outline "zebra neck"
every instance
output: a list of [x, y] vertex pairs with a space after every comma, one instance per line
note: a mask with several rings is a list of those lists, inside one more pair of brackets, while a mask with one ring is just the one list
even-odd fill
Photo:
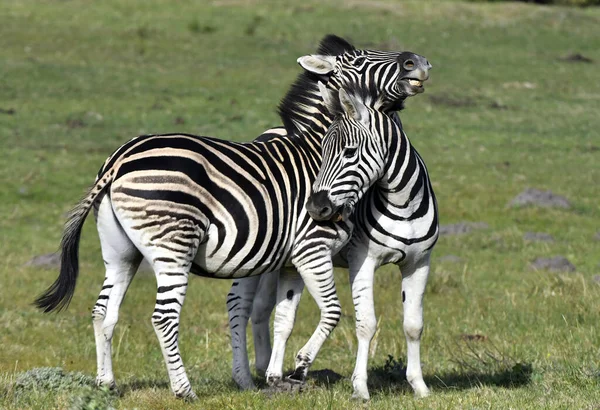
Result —
[[420, 178], [421, 172], [422, 161], [405, 134], [401, 129], [396, 127], [397, 132], [391, 132], [389, 140], [388, 163], [386, 166], [383, 177], [378, 181], [378, 187], [392, 202], [403, 203], [410, 199], [416, 179]]

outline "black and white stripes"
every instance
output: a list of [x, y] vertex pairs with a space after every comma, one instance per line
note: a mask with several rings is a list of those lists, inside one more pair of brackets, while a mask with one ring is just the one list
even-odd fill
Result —
[[[303, 373], [314, 359], [320, 347], [339, 320], [340, 308], [333, 280], [331, 254], [340, 250], [350, 237], [352, 224], [350, 220], [317, 222], [310, 218], [304, 206], [321, 163], [321, 141], [332, 119], [322, 103], [316, 80], [327, 79], [327, 89], [337, 92], [341, 86], [351, 89], [353, 78], [345, 75], [347, 69], [355, 70], [357, 56], [374, 55], [372, 68], [384, 72], [397, 71], [397, 75], [378, 77], [379, 82], [372, 84], [370, 99], [378, 102], [381, 96], [393, 94], [405, 87], [406, 73], [398, 54], [355, 50], [342, 40], [328, 36], [320, 49], [333, 48], [345, 50], [338, 56], [308, 56], [299, 60], [307, 72], [301, 76], [281, 105], [286, 130], [271, 130], [268, 137], [252, 143], [238, 143], [184, 134], [147, 135], [135, 138], [122, 146], [105, 162], [91, 191], [78, 206], [68, 223], [63, 240], [63, 258], [60, 276], [52, 287], [36, 301], [40, 308], [49, 311], [65, 306], [73, 293], [78, 272], [77, 248], [83, 222], [90, 209], [94, 208], [106, 271], [104, 283], [92, 313], [95, 333], [98, 363], [98, 384], [113, 386], [111, 342], [121, 303], [142, 258], [146, 258], [152, 266], [157, 280], [157, 296], [152, 322], [160, 343], [174, 393], [180, 397], [195, 398], [184, 368], [178, 345], [179, 319], [186, 293], [189, 273], [218, 278], [242, 278], [285, 268], [296, 268], [322, 312], [319, 326], [299, 356], [298, 372]], [[358, 194], [354, 201], [335, 196], [331, 199], [350, 210], [367, 188], [351, 184]], [[237, 297], [233, 294], [227, 302], [235, 319]], [[418, 59], [412, 54], [406, 58]]]

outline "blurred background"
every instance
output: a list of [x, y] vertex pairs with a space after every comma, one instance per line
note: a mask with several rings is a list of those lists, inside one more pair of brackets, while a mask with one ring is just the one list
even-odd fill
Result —
[[[140, 272], [124, 302], [114, 342], [115, 370], [121, 397], [88, 387], [95, 372], [95, 354], [90, 314], [104, 275], [94, 223], [86, 224], [81, 245], [81, 276], [71, 308], [57, 315], [43, 315], [32, 308], [31, 301], [57, 277], [57, 262], [50, 254], [58, 248], [66, 212], [80, 199], [106, 157], [123, 143], [139, 134], [185, 132], [247, 142], [280, 122], [275, 107], [301, 70], [295, 59], [314, 52], [322, 36], [333, 32], [360, 48], [413, 51], [425, 56], [434, 67], [424, 93], [409, 100], [400, 115], [407, 135], [426, 162], [439, 204], [443, 234], [435, 249], [428, 291], [422, 353], [424, 373], [435, 394], [425, 401], [415, 401], [402, 373], [406, 349], [401, 325], [400, 274], [395, 267], [383, 267], [376, 276], [376, 301], [379, 323], [370, 361], [372, 408], [396, 408], [401, 405], [429, 408], [593, 408], [600, 400], [600, 336], [597, 323], [600, 312], [600, 13], [599, 0], [563, 0], [538, 2], [472, 1], [259, 1], [255, 0], [169, 1], [8, 0], [0, 3], [0, 148], [0, 408], [57, 408], [113, 405], [117, 408], [181, 408], [189, 406], [171, 397], [160, 350], [150, 322], [156, 285], [152, 274]], [[203, 408], [318, 406], [351, 409], [351, 380], [356, 346], [353, 313], [346, 270], [335, 273], [345, 315], [313, 367], [328, 370], [331, 377], [312, 376], [307, 394], [267, 397], [258, 393], [240, 393], [230, 380], [230, 352], [225, 298], [231, 282], [193, 278], [182, 317], [181, 341], [185, 363]], [[287, 366], [317, 324], [317, 310], [310, 296], [304, 297], [288, 350]], [[61, 367], [69, 377], [52, 372], [34, 376], [39, 367]], [[82, 372], [80, 380], [67, 372]]]

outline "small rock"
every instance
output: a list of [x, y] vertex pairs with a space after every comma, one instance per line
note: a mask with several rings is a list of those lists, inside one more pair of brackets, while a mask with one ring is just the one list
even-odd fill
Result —
[[592, 277], [592, 281], [598, 284], [599, 286], [600, 284], [600, 275], [595, 275]]
[[445, 255], [437, 259], [441, 262], [458, 263], [462, 262], [463, 259], [455, 255]]
[[509, 205], [514, 207], [531, 205], [545, 207], [554, 207], [559, 208], [568, 209], [572, 206], [567, 199], [550, 191], [544, 191], [532, 188], [528, 188], [513, 199], [509, 204]]
[[600, 241], [600, 231], [599, 231], [595, 234], [594, 239]]
[[527, 82], [520, 82], [516, 81], [514, 82], [509, 82], [503, 83], [503, 87], [505, 88], [526, 89], [534, 89], [538, 87], [535, 83]]
[[575, 272], [576, 268], [568, 259], [562, 256], [556, 256], [551, 258], [537, 258], [530, 264], [531, 268], [538, 270], [546, 270], [556, 272]]
[[31, 266], [47, 268], [60, 268], [61, 258], [61, 254], [58, 252], [55, 253], [40, 255], [35, 257], [26, 263], [25, 262], [25, 266]]
[[4, 114], [11, 115], [15, 114], [15, 112], [16, 112], [14, 108], [7, 108], [9, 109], [0, 108], [0, 114]]
[[592, 63], [593, 61], [592, 59], [583, 55], [579, 53], [573, 53], [566, 56], [559, 59], [559, 60], [569, 62], [575, 62]]
[[100, 113], [92, 111], [88, 111], [85, 116], [86, 119], [94, 121], [99, 122], [103, 120], [103, 116]]
[[527, 241], [538, 242], [554, 242], [554, 239], [550, 234], [537, 232], [526, 232], [523, 237], [523, 239]]
[[455, 224], [443, 225], [440, 226], [439, 231], [440, 236], [453, 235], [458, 235], [467, 233], [476, 230], [488, 229], [489, 225], [484, 222], [460, 222]]

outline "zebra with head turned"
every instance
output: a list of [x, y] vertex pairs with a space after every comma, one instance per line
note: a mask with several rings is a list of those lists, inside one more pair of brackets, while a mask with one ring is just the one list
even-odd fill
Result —
[[[425, 396], [430, 392], [423, 380], [420, 361], [420, 338], [423, 326], [422, 301], [429, 270], [429, 256], [438, 236], [438, 221], [436, 201], [424, 163], [403, 132], [398, 117], [391, 115], [398, 127], [389, 149], [392, 161], [385, 174], [357, 205], [351, 220], [356, 224], [352, 238], [334, 260], [335, 266], [349, 268], [356, 316], [356, 331], [358, 339], [358, 348], [356, 366], [352, 377], [355, 397], [368, 399], [367, 368], [369, 346], [377, 327], [373, 301], [373, 274], [379, 266], [389, 263], [398, 264], [402, 273], [402, 298], [404, 309], [404, 329], [408, 347], [407, 377], [417, 396]], [[239, 317], [246, 317], [251, 310], [257, 369], [260, 373], [270, 360], [267, 382], [278, 383], [281, 373], [270, 373], [274, 368], [281, 369], [285, 343], [290, 334], [303, 285], [302, 281], [290, 272], [282, 272], [279, 277], [279, 287], [275, 298], [277, 273], [240, 281], [246, 283], [244, 296], [246, 312], [236, 312]], [[234, 358], [233, 377], [242, 388], [253, 386], [247, 363], [246, 346], [238, 343], [239, 339], [232, 337]], [[422, 82], [428, 78], [427, 71], [415, 66], [411, 76], [413, 85], [422, 89]], [[272, 352], [269, 340], [269, 317], [277, 299], [274, 346]], [[326, 202], [319, 205], [315, 195], [312, 205], [314, 218], [321, 219], [330, 207]], [[374, 107], [381, 108], [390, 102], [383, 100], [368, 102]], [[289, 380], [302, 380], [303, 376], [294, 372]], [[354, 149], [350, 146], [341, 156], [349, 155]], [[243, 288], [237, 283], [231, 290]], [[330, 160], [324, 158], [324, 168]], [[412, 94], [406, 94], [399, 102]], [[330, 98], [329, 107], [335, 99]], [[246, 366], [236, 364], [244, 361]]]
[[[344, 40], [334, 36], [328, 36], [322, 42], [316, 54], [299, 58], [298, 62], [307, 72], [302, 73], [280, 105], [280, 113], [288, 135], [297, 135], [303, 138], [315, 134], [323, 124], [329, 124], [333, 118], [320, 101], [321, 95], [317, 95], [316, 80], [323, 79], [332, 90], [339, 89], [339, 84], [350, 87], [385, 91], [374, 92], [370, 99], [376, 102], [382, 109], [391, 113], [402, 108], [405, 99], [423, 91], [422, 82], [428, 78], [428, 71], [431, 66], [423, 57], [407, 52], [402, 53], [371, 50], [358, 50]], [[274, 326], [276, 346], [272, 357], [269, 340], [268, 323], [269, 314], [272, 308], [268, 298], [253, 298], [260, 278], [256, 277], [248, 278], [234, 282], [228, 296], [228, 305], [233, 353], [233, 378], [241, 388], [255, 388], [251, 377], [246, 349], [246, 327], [253, 301], [257, 303], [268, 302], [263, 308], [258, 307], [253, 310], [253, 329], [262, 329], [253, 332], [257, 351], [257, 370], [266, 372], [269, 383], [274, 384], [281, 380], [283, 372], [283, 347], [291, 331], [295, 309], [286, 309], [288, 305], [295, 306], [302, 291], [294, 291], [302, 282], [293, 271], [281, 271], [278, 305]], [[302, 379], [314, 357], [298, 354], [296, 362], [295, 378]], [[258, 138], [261, 142], [280, 136], [273, 130]], [[398, 116], [392, 113], [393, 118], [400, 124]], [[286, 278], [294, 283], [286, 284]]]
[[[296, 103], [294, 123], [300, 128], [309, 124], [301, 135], [287, 135], [277, 130], [270, 132], [277, 135], [267, 141], [238, 143], [184, 134], [149, 135], [135, 138], [119, 148], [103, 165], [92, 188], [70, 215], [61, 244], [62, 254], [60, 275], [54, 283], [35, 303], [46, 312], [65, 307], [73, 296], [78, 272], [78, 245], [84, 221], [90, 210], [94, 209], [106, 272], [104, 283], [92, 312], [97, 352], [99, 385], [114, 386], [111, 352], [111, 343], [120, 305], [143, 257], [152, 265], [157, 281], [157, 294], [152, 323], [160, 343], [173, 391], [178, 397], [195, 398], [178, 347], [179, 319], [187, 287], [189, 273], [216, 278], [240, 278], [277, 270], [285, 266], [295, 267], [321, 310], [321, 321], [304, 349], [315, 354], [339, 320], [340, 308], [333, 279], [331, 253], [339, 250], [350, 236], [352, 225], [350, 221], [316, 221], [309, 216], [304, 206], [321, 163], [321, 141], [329, 124], [313, 74], [312, 80], [304, 79], [289, 95], [288, 107]], [[351, 183], [348, 188], [355, 193], [341, 202], [342, 209], [351, 208], [373, 180], [363, 179], [359, 185]], [[328, 88], [335, 91], [351, 79], [340, 69], [329, 78]], [[376, 63], [380, 68], [399, 66], [398, 54], [380, 55]], [[382, 95], [393, 93], [397, 85], [395, 80], [377, 83], [373, 90]], [[315, 62], [308, 56], [304, 64], [310, 65]], [[408, 53], [405, 58], [417, 58]], [[302, 122], [309, 115], [309, 123]]]

